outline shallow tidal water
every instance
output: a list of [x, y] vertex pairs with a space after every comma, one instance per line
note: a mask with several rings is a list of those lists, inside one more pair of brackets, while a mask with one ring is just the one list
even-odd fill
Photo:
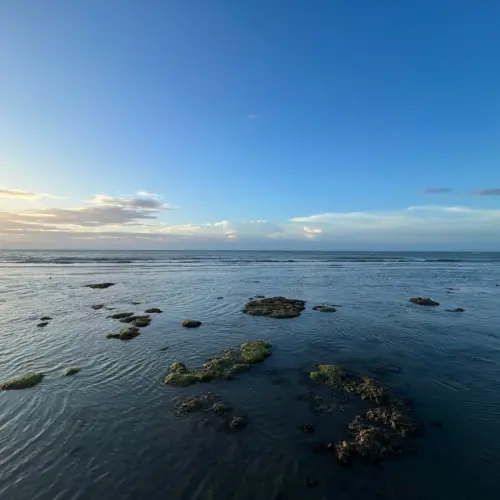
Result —
[[[0, 498], [12, 500], [51, 500], [166, 499], [172, 500], [329, 499], [498, 499], [500, 455], [500, 286], [500, 254], [244, 252], [0, 252], [0, 381], [31, 371], [44, 372], [44, 381], [32, 389], [0, 392]], [[398, 396], [411, 399], [414, 416], [423, 426], [416, 453], [383, 463], [380, 468], [359, 464], [343, 468], [330, 457], [313, 453], [314, 443], [344, 439], [351, 409], [338, 406], [332, 413], [316, 415], [302, 397], [312, 385], [306, 376], [316, 363], [333, 363], [376, 377]], [[169, 364], [177, 360], [196, 367], [208, 357], [253, 338], [272, 342], [272, 357], [233, 379], [184, 388], [163, 385]], [[171, 412], [176, 399], [210, 391], [218, 394], [240, 414], [248, 417], [248, 428], [236, 433], [224, 432], [195, 415], [179, 417]], [[299, 318], [282, 320], [241, 314], [241, 307], [254, 295], [283, 296], [307, 300], [307, 309]], [[136, 339], [126, 342], [106, 338], [106, 333], [117, 333], [124, 325], [107, 317], [111, 312], [90, 307], [101, 302], [120, 311], [140, 312], [151, 306], [163, 309]], [[412, 305], [407, 299], [417, 295], [431, 297], [442, 304], [435, 308]], [[312, 312], [311, 306], [324, 303], [341, 305], [335, 314]], [[179, 322], [189, 318], [204, 322], [199, 329], [183, 329]], [[117, 284], [105, 290], [92, 290], [81, 285], [109, 281]], [[304, 434], [298, 427], [305, 422], [318, 425], [315, 434]], [[78, 365], [82, 371], [73, 377], [62, 377], [63, 369]], [[36, 327], [42, 315], [53, 318], [45, 328]], [[457, 306], [466, 310], [463, 314], [444, 311]]]

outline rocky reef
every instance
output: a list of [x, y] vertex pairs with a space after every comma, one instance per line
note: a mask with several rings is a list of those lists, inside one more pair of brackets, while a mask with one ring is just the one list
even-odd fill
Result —
[[268, 297], [270, 298], [254, 299], [250, 299], [241, 312], [256, 316], [267, 316], [281, 319], [298, 317], [305, 308], [305, 301], [294, 299], [288, 299], [284, 297]]
[[229, 380], [236, 374], [249, 370], [252, 364], [263, 362], [271, 353], [271, 344], [264, 341], [251, 341], [240, 345], [240, 350], [227, 349], [220, 355], [209, 359], [200, 367], [192, 369], [188, 369], [185, 364], [177, 361], [173, 363], [169, 368], [169, 373], [165, 378], [166, 384], [184, 387], [195, 384], [199, 382], [208, 382], [212, 380]]
[[0, 390], [16, 390], [30, 388], [35, 386], [41, 382], [44, 376], [42, 373], [28, 373], [28, 374], [18, 377], [2, 383], [0, 383]]

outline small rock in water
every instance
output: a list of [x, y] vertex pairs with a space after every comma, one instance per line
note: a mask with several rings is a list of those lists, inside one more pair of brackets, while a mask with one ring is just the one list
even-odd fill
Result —
[[132, 323], [133, 326], [136, 327], [140, 328], [147, 327], [151, 322], [152, 321], [151, 318], [147, 317], [143, 317], [141, 318], [136, 318]]
[[323, 312], [335, 312], [337, 311], [336, 308], [328, 306], [322, 305], [317, 305], [319, 306], [314, 306], [312, 309], [316, 311]]
[[135, 327], [127, 327], [129, 328], [125, 328], [118, 334], [109, 334], [108, 333], [107, 338], [111, 338], [123, 340], [129, 340], [134, 338], [140, 334], [140, 332], [139, 328]]
[[132, 301], [131, 304], [134, 305], [140, 305], [140, 302], [134, 301]]
[[36, 386], [37, 384], [41, 382], [44, 376], [42, 373], [30, 373], [25, 375], [5, 382], [0, 384], [0, 389], [5, 390], [17, 390], [29, 388]]
[[42, 322], [38, 324], [37, 323], [37, 327], [44, 327], [48, 325], [50, 323], [46, 322]]
[[216, 300], [221, 300], [225, 297], [220, 296], [216, 298], [218, 299]]
[[411, 302], [418, 305], [431, 306], [440, 306], [439, 302], [438, 302], [426, 297], [414, 297], [409, 299], [409, 302]]
[[40, 321], [48, 321], [52, 320], [52, 318], [47, 316], [43, 316], [45, 317], [40, 318]]
[[247, 425], [247, 419], [244, 417], [233, 417], [233, 418], [229, 420], [228, 425], [230, 430], [239, 430], [245, 428]]
[[288, 299], [284, 297], [271, 297], [255, 300], [250, 300], [245, 306], [242, 312], [250, 315], [259, 316], [267, 316], [275, 318], [293, 318], [298, 317], [305, 308], [305, 301], [294, 299]]
[[169, 346], [165, 346], [165, 347], [159, 349], [159, 351], [165, 351], [169, 349]]
[[190, 328], [194, 328], [198, 327], [202, 324], [200, 321], [194, 320], [183, 320], [181, 324], [183, 327]]
[[256, 294], [255, 299], [261, 299], [266, 297], [263, 295], [257, 295]]
[[107, 318], [116, 319], [121, 319], [130, 317], [134, 315], [134, 313], [130, 312], [124, 312], [120, 313], [117, 313], [113, 314]]
[[143, 311], [147, 314], [158, 313], [162, 313], [163, 311], [161, 309], [157, 308], [150, 308]]
[[65, 376], [71, 376], [77, 374], [81, 369], [78, 367], [69, 367], [64, 373]]
[[106, 283], [101, 283], [84, 285], [84, 287], [86, 287], [94, 289], [105, 289], [115, 285], [115, 283], [105, 282]]
[[461, 308], [457, 308], [453, 309], [447, 309], [444, 311], [449, 312], [454, 312], [456, 313], [461, 312], [465, 312], [465, 310]]
[[95, 304], [90, 307], [94, 310], [99, 310], [105, 307], [105, 304]]

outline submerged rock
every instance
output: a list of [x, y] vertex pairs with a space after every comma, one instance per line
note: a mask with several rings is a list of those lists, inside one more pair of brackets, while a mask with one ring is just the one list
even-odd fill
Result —
[[221, 300], [225, 297], [220, 296], [215, 299], [217, 300]]
[[41, 382], [44, 376], [42, 373], [30, 373], [25, 375], [18, 377], [2, 383], [0, 383], [0, 389], [5, 390], [17, 390], [34, 387]]
[[240, 350], [226, 349], [221, 355], [209, 359], [200, 367], [192, 369], [188, 369], [185, 364], [175, 361], [169, 368], [169, 373], [165, 378], [165, 383], [182, 387], [192, 385], [201, 382], [208, 382], [212, 380], [230, 380], [233, 375], [250, 369], [251, 365], [262, 361], [271, 354], [271, 344], [263, 341], [251, 341], [240, 346]]
[[38, 327], [44, 327], [48, 325], [50, 323], [46, 322], [40, 322], [42, 323], [38, 323], [37, 326]]
[[148, 317], [141, 317], [133, 320], [132, 325], [135, 327], [141, 328], [149, 326], [152, 320]]
[[47, 316], [43, 316], [45, 317], [40, 318], [40, 321], [45, 322], [43, 321], [48, 321], [52, 320], [52, 318]]
[[246, 427], [247, 425], [247, 420], [245, 417], [237, 416], [238, 417], [233, 417], [229, 420], [228, 425], [230, 430], [238, 430]]
[[156, 313], [158, 313], [156, 314], [164, 312], [161, 309], [157, 308], [148, 308], [150, 309], [146, 309], [144, 312], [148, 314]]
[[305, 308], [305, 301], [294, 299], [288, 299], [284, 297], [272, 297], [255, 300], [251, 300], [247, 303], [242, 311], [243, 312], [250, 315], [261, 316], [267, 316], [275, 318], [291, 318], [298, 317]]
[[128, 327], [123, 329], [122, 329], [120, 333], [118, 334], [109, 334], [108, 333], [107, 338], [111, 338], [123, 340], [129, 340], [134, 338], [140, 334], [140, 332], [139, 328], [135, 327]]
[[262, 299], [266, 297], [263, 295], [257, 295], [253, 298], [258, 299]]
[[84, 287], [86, 287], [94, 289], [105, 289], [115, 285], [115, 283], [105, 282], [106, 283], [101, 283], [84, 285]]
[[137, 301], [132, 301], [131, 304], [134, 305], [140, 305], [141, 303]]
[[64, 375], [67, 376], [72, 376], [78, 373], [81, 369], [78, 367], [71, 367], [66, 370], [65, 369]]
[[120, 322], [125, 323], [131, 323], [138, 319], [149, 319], [149, 316], [147, 315], [134, 315], [130, 316], [120, 319]]
[[134, 313], [130, 312], [122, 312], [120, 313], [116, 313], [109, 316], [108, 317], [108, 318], [115, 319], [121, 319], [130, 317], [134, 315]]
[[418, 305], [431, 306], [440, 306], [439, 302], [438, 302], [426, 297], [414, 297], [409, 299], [409, 302], [411, 302]]
[[190, 328], [194, 328], [198, 327], [202, 324], [200, 321], [194, 320], [183, 320], [181, 324], [183, 327]]
[[94, 310], [99, 310], [103, 308], [105, 308], [105, 304], [95, 304], [90, 307]]
[[465, 310], [461, 308], [457, 308], [453, 309], [447, 309], [444, 311], [449, 312], [453, 312], [457, 313], [461, 312], [465, 312]]
[[314, 306], [312, 309], [316, 311], [323, 312], [335, 312], [338, 310], [335, 308], [330, 306], [318, 305], [319, 306]]

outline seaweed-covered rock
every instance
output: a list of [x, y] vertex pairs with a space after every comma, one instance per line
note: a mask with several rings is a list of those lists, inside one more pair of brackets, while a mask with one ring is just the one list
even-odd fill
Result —
[[246, 427], [247, 425], [247, 420], [245, 417], [239, 416], [234, 416], [236, 417], [232, 417], [228, 422], [228, 425], [230, 430], [239, 430]]
[[18, 390], [23, 389], [30, 388], [35, 386], [41, 382], [44, 376], [42, 373], [28, 373], [28, 374], [9, 380], [0, 384], [0, 390]]
[[150, 308], [143, 311], [147, 314], [151, 314], [156, 313], [156, 314], [164, 312], [161, 309], [157, 308]]
[[465, 312], [466, 311], [462, 308], [457, 308], [453, 309], [447, 309], [444, 311], [449, 312], [453, 312], [457, 313], [461, 312]]
[[64, 375], [67, 376], [72, 376], [78, 373], [81, 369], [78, 367], [71, 367], [66, 370], [65, 369]]
[[288, 299], [284, 297], [271, 297], [255, 300], [251, 300], [247, 303], [242, 311], [243, 312], [250, 315], [261, 316], [267, 316], [281, 319], [298, 317], [305, 308], [305, 301], [294, 299]]
[[90, 307], [94, 310], [99, 310], [103, 308], [105, 308], [105, 304], [95, 304]]
[[135, 327], [128, 327], [123, 329], [122, 329], [119, 334], [109, 334], [108, 333], [107, 338], [111, 338], [123, 340], [129, 340], [134, 338], [140, 334], [140, 332], [139, 328]]
[[151, 318], [147, 317], [140, 317], [133, 320], [132, 324], [135, 327], [141, 328], [146, 327], [152, 322]]
[[190, 328], [195, 328], [199, 327], [202, 323], [200, 321], [194, 320], [183, 320], [181, 324], [183, 327]]
[[115, 319], [121, 319], [133, 316], [135, 314], [132, 312], [123, 312], [119, 313], [116, 313], [109, 316], [108, 317], [108, 318]]
[[94, 289], [105, 289], [115, 285], [115, 283], [105, 282], [103, 283], [101, 283], [84, 285], [84, 287], [86, 287]]
[[52, 318], [47, 316], [43, 316], [45, 317], [40, 318], [40, 321], [45, 322], [43, 321], [48, 321], [52, 320]]
[[440, 306], [439, 302], [438, 302], [426, 297], [414, 297], [409, 299], [409, 302], [419, 305], [430, 306]]
[[175, 362], [169, 367], [169, 373], [165, 378], [165, 383], [171, 385], [182, 386], [186, 386], [202, 382], [208, 382], [212, 380], [230, 380], [234, 374], [240, 373], [249, 369], [251, 364], [262, 362], [267, 357], [271, 354], [271, 345], [263, 341], [251, 341], [240, 346], [240, 350], [227, 349], [220, 355], [209, 359], [200, 367], [192, 369], [188, 369], [183, 363]]
[[314, 306], [312, 309], [316, 311], [323, 312], [336, 312], [337, 310], [336, 308], [329, 306], [322, 305], [324, 306], [317, 305], [319, 306]]
[[40, 323], [39, 324], [38, 322], [37, 327], [41, 327], [42, 328], [48, 325], [50, 323], [46, 322], [42, 322]]
[[134, 315], [130, 316], [120, 319], [120, 322], [125, 323], [131, 323], [138, 319], [149, 319], [149, 316], [147, 315]]

